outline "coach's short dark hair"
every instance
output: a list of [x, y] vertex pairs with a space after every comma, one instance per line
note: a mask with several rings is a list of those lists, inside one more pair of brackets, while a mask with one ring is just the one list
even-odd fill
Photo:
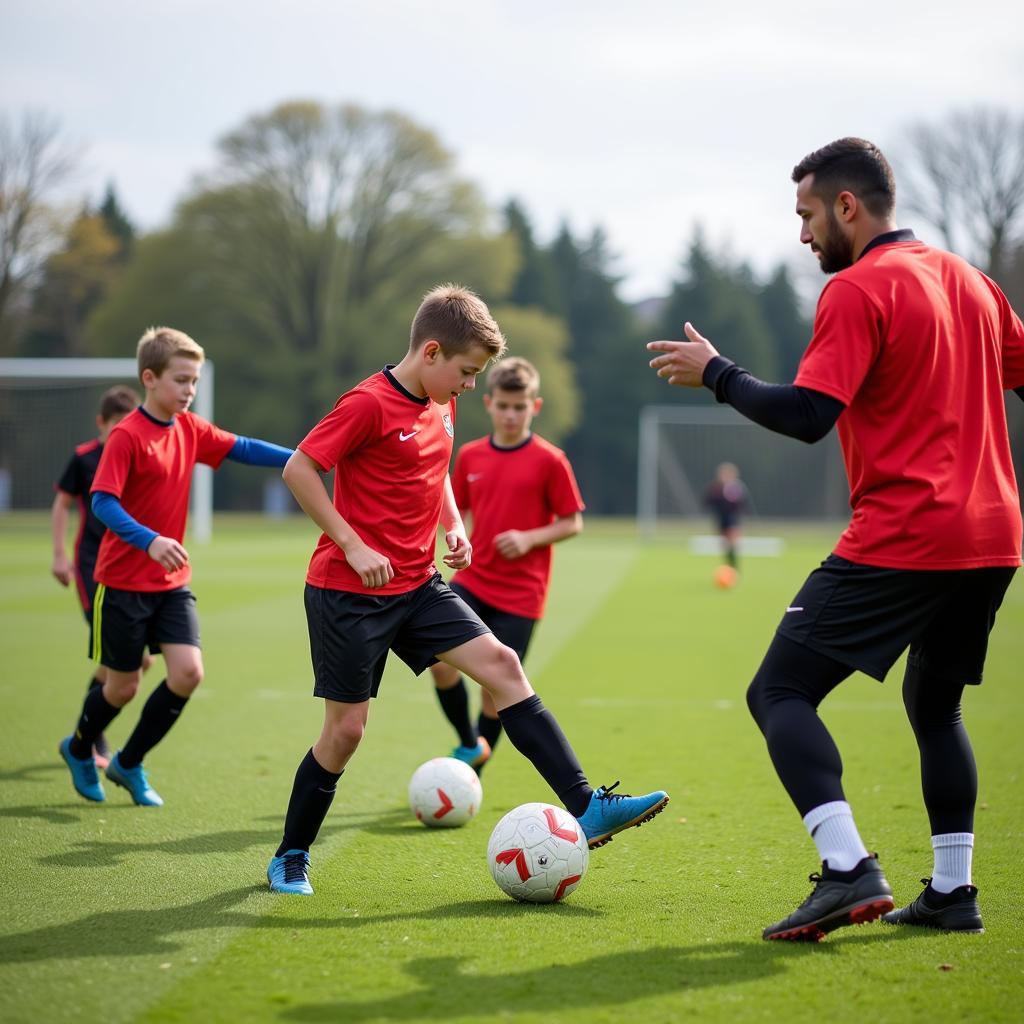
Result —
[[846, 137], [835, 141], [807, 155], [793, 169], [792, 180], [797, 183], [810, 174], [814, 176], [812, 192], [827, 203], [832, 203], [841, 191], [849, 191], [859, 198], [871, 214], [880, 217], [891, 213], [895, 204], [895, 182], [891, 166], [876, 145], [866, 140], [854, 137]]

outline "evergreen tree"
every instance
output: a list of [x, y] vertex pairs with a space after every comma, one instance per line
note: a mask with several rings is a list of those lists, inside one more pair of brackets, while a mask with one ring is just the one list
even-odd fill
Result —
[[516, 200], [509, 200], [504, 209], [506, 229], [516, 240], [520, 257], [520, 266], [508, 297], [513, 305], [538, 308], [557, 315], [563, 315], [564, 311], [550, 256], [535, 243], [532, 227], [525, 211]]
[[121, 256], [122, 260], [128, 259], [136, 234], [136, 230], [121, 206], [116, 195], [113, 183], [108, 183], [103, 200], [98, 209], [97, 213], [103, 220], [109, 233], [119, 241], [121, 248]]

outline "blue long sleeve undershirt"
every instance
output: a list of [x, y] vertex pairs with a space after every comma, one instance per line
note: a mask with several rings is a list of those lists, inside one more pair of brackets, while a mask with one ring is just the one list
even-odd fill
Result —
[[273, 467], [283, 467], [293, 453], [292, 449], [254, 438], [238, 436], [234, 445], [225, 458], [233, 461], [254, 466]]
[[118, 498], [109, 492], [93, 492], [91, 504], [94, 513], [101, 522], [121, 539], [143, 551], [147, 551], [152, 542], [159, 536], [156, 532], [144, 526], [126, 512]]
[[[147, 551], [149, 547], [158, 536], [156, 532], [140, 523], [126, 511], [118, 498], [109, 492], [95, 492], [92, 497], [91, 505], [94, 513], [101, 522], [121, 539], [143, 551]], [[292, 453], [291, 449], [253, 438], [238, 436], [226, 458], [244, 464], [269, 467], [283, 467]]]

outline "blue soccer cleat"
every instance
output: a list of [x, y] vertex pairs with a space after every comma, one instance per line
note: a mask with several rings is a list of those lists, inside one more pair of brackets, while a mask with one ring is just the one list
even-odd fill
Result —
[[459, 746], [452, 751], [452, 757], [478, 770], [491, 756], [491, 746], [485, 738], [479, 737], [476, 745], [471, 747]]
[[611, 792], [620, 784], [617, 780], [613, 785], [599, 788], [593, 793], [589, 806], [583, 815], [577, 818], [588, 841], [588, 846], [592, 849], [610, 842], [613, 835], [629, 827], [641, 825], [663, 810], [669, 801], [668, 794], [660, 790], [641, 796], [635, 796]]
[[99, 778], [95, 762], [93, 758], [80, 759], [71, 754], [70, 749], [71, 735], [61, 741], [58, 748], [59, 752], [69, 768], [75, 790], [85, 799], [95, 802], [105, 802], [105, 793]]
[[308, 850], [292, 849], [279, 856], [272, 857], [267, 868], [267, 876], [271, 891], [287, 894], [312, 895], [313, 889], [308, 879], [310, 860]]
[[118, 752], [110, 761], [106, 769], [107, 778], [117, 785], [128, 790], [135, 804], [139, 806], [162, 806], [164, 802], [157, 792], [151, 788], [142, 764], [130, 769], [126, 769], [121, 765]]

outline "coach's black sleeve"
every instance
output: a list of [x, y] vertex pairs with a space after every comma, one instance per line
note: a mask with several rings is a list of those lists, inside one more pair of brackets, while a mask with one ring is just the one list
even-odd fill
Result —
[[1023, 385], [1013, 390], [1018, 394], [1022, 401], [1024, 401], [1024, 385]]
[[716, 356], [707, 365], [703, 374], [703, 384], [711, 390], [719, 402], [729, 404], [750, 420], [776, 432], [813, 444], [828, 434], [845, 408], [844, 403], [819, 391], [795, 385], [770, 384], [762, 381], [724, 357]]

